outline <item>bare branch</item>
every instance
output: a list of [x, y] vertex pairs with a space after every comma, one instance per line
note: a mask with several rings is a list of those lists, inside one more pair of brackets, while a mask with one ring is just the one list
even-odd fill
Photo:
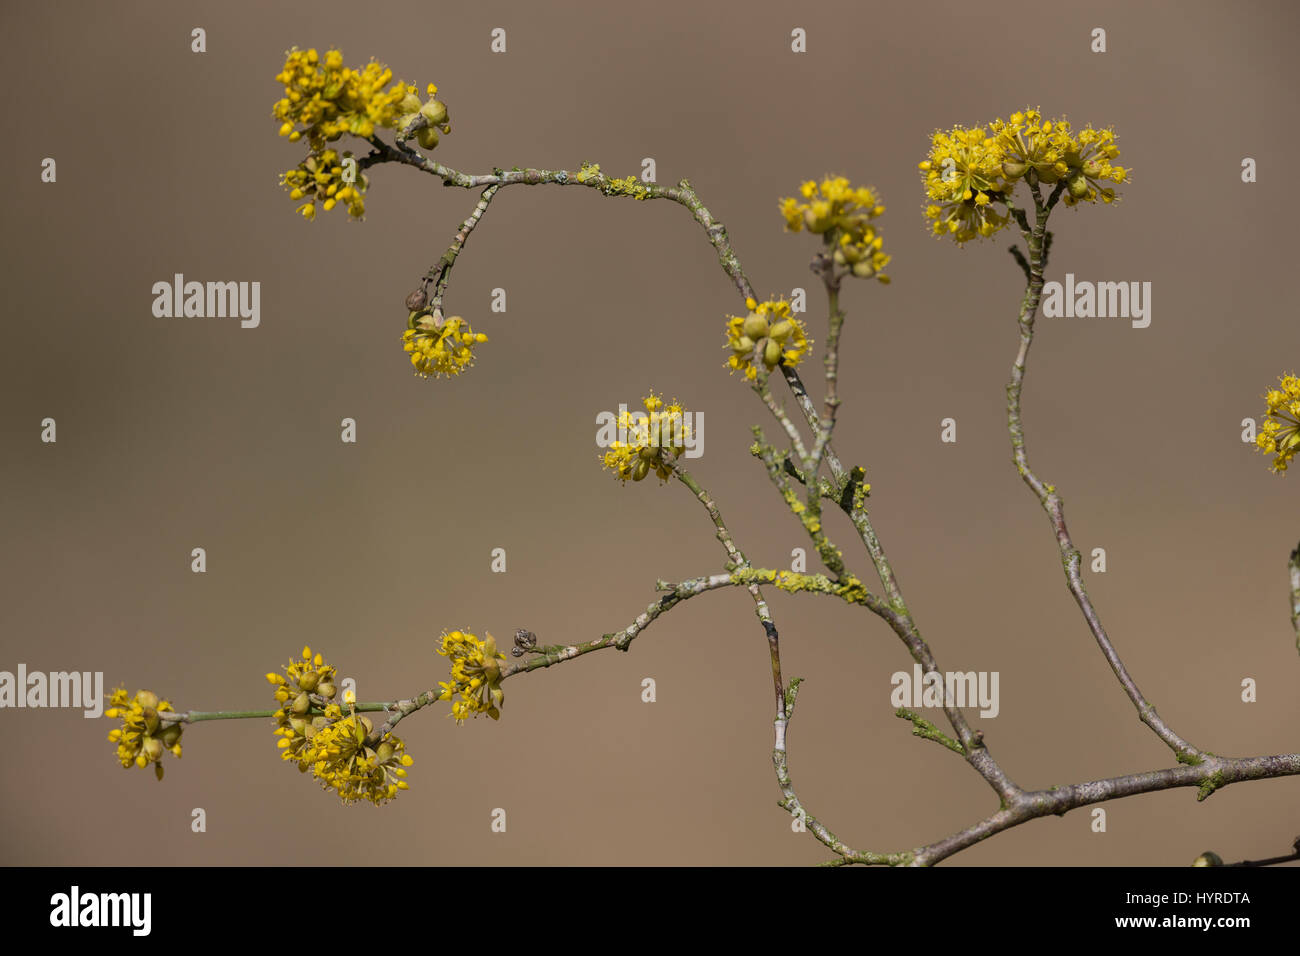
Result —
[[1063, 502], [1054, 485], [1043, 483], [1031, 469], [1028, 462], [1020, 406], [1028, 352], [1033, 340], [1034, 324], [1043, 286], [1044, 238], [1049, 210], [1061, 192], [1059, 183], [1046, 205], [1036, 184], [1031, 186], [1036, 216], [1034, 225], [1026, 234], [1031, 274], [1019, 314], [1020, 344], [1006, 391], [1008, 403], [1008, 424], [1013, 450], [1013, 460], [1021, 477], [1034, 493], [1050, 518], [1058, 543], [1068, 586], [1105, 658], [1144, 722], [1174, 751], [1180, 761], [1196, 763], [1208, 756], [1176, 734], [1159, 716], [1154, 707], [1145, 698], [1128, 672], [1101, 623], [1088, 595], [1081, 576], [1081, 556], [1070, 535], [1063, 515]]
[[947, 838], [914, 851], [913, 865], [932, 865], [999, 832], [1043, 816], [1062, 815], [1072, 809], [1128, 796], [1183, 787], [1197, 787], [1199, 800], [1205, 799], [1214, 791], [1230, 784], [1250, 780], [1300, 774], [1300, 753], [1242, 758], [1207, 757], [1201, 764], [1139, 773], [1044, 790], [1021, 793], [989, 817]]

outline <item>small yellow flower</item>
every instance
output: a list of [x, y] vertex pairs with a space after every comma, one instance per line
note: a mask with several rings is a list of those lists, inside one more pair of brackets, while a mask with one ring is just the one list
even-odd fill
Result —
[[108, 740], [116, 745], [118, 759], [124, 768], [137, 767], [143, 769], [153, 763], [156, 778], [162, 781], [164, 770], [161, 761], [164, 752], [169, 752], [178, 758], [182, 755], [180, 740], [183, 730], [181, 723], [164, 721], [159, 712], [174, 712], [174, 705], [147, 690], [138, 690], [134, 696], [128, 696], [124, 688], [119, 687], [111, 694], [110, 707], [103, 712], [105, 717], [122, 720], [122, 727], [109, 731]]
[[416, 327], [405, 331], [402, 338], [404, 351], [408, 352], [416, 374], [422, 377], [437, 376], [454, 376], [473, 365], [473, 346], [488, 341], [486, 334], [475, 332], [462, 317], [454, 316], [444, 319], [441, 325], [435, 326], [432, 318], [425, 316], [415, 320]]
[[671, 476], [674, 459], [683, 453], [690, 433], [685, 409], [675, 401], [666, 406], [662, 398], [652, 392], [642, 400], [646, 414], [621, 408], [618, 421], [619, 433], [627, 435], [629, 441], [615, 440], [601, 458], [603, 467], [611, 470], [620, 481], [640, 481], [653, 471], [664, 482]]
[[499, 661], [505, 659], [505, 655], [499, 652], [490, 632], [481, 640], [471, 633], [457, 630], [442, 635], [438, 653], [450, 660], [452, 681], [439, 683], [442, 689], [439, 699], [453, 703], [451, 716], [460, 724], [470, 717], [484, 712], [494, 720], [499, 719], [505, 696], [500, 687], [502, 677]]
[[1271, 469], [1276, 473], [1284, 473], [1300, 448], [1300, 377], [1290, 374], [1279, 377], [1279, 387], [1269, 390], [1264, 396], [1267, 408], [1256, 438], [1256, 445], [1263, 453], [1275, 455]]
[[747, 316], [729, 317], [725, 332], [727, 340], [726, 346], [732, 353], [726, 364], [734, 371], [742, 371], [749, 380], [757, 379], [758, 363], [769, 370], [781, 365], [789, 367], [796, 367], [811, 348], [812, 340], [807, 337], [803, 324], [793, 313], [789, 303], [783, 300], [771, 300], [760, 303], [751, 298], [746, 303], [750, 311]]

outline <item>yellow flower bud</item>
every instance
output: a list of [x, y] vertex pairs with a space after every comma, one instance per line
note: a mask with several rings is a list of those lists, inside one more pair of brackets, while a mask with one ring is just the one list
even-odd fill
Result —
[[775, 366], [779, 363], [782, 351], [779, 343], [771, 339], [767, 339], [764, 347], [763, 358], [765, 364], [770, 368]]
[[770, 335], [773, 340], [783, 343], [791, 336], [795, 328], [793, 322], [787, 320], [783, 320], [771, 328]]
[[448, 114], [445, 104], [436, 99], [432, 99], [419, 108], [419, 112], [425, 116], [431, 126], [439, 126], [447, 122]]
[[751, 312], [745, 319], [742, 329], [743, 336], [755, 341], [767, 335], [768, 329], [768, 322], [763, 316], [757, 313]]

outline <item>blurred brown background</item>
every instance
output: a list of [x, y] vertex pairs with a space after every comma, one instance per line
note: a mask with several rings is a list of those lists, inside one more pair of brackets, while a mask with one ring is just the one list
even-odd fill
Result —
[[[1062, 491], [1078, 547], [1107, 549], [1109, 572], [1087, 576], [1104, 621], [1141, 688], [1180, 733], [1203, 748], [1241, 756], [1300, 748], [1300, 667], [1287, 615], [1285, 559], [1300, 535], [1297, 476], [1277, 477], [1238, 434], [1268, 386], [1300, 362], [1288, 193], [1295, 154], [1296, 9], [1288, 3], [921, 4], [710, 5], [672, 1], [618, 11], [584, 3], [297, 5], [123, 3], [4, 6], [5, 203], [0, 670], [91, 670], [197, 709], [265, 707], [264, 675], [308, 643], [359, 682], [362, 699], [413, 695], [447, 675], [434, 643], [443, 628], [536, 632], [546, 642], [581, 641], [627, 625], [655, 596], [652, 583], [720, 570], [723, 558], [706, 515], [681, 486], [620, 485], [598, 467], [594, 416], [656, 388], [705, 413], [705, 456], [692, 464], [756, 564], [784, 567], [804, 540], [747, 450], [750, 424], [771, 419], [723, 364], [723, 318], [742, 307], [700, 230], [682, 207], [565, 188], [510, 188], [497, 199], [457, 265], [447, 305], [492, 337], [460, 381], [417, 380], [400, 348], [404, 299], [476, 202], [407, 167], [374, 170], [364, 224], [338, 210], [305, 224], [276, 181], [304, 152], [276, 136], [274, 78], [288, 46], [340, 47], [352, 66], [377, 57], [410, 83], [438, 82], [454, 124], [435, 156], [466, 172], [521, 165], [633, 173], [654, 156], [660, 183], [687, 177], [723, 223], [760, 295], [809, 288], [813, 337], [825, 338], [808, 237], [783, 234], [777, 199], [830, 171], [880, 189], [893, 286], [848, 284], [838, 452], [869, 469], [871, 513], [919, 622], [944, 668], [1001, 672], [1001, 715], [973, 721], [1014, 780], [1036, 788], [1171, 765], [1170, 754], [1138, 721], [1067, 594], [1048, 521], [1012, 469], [1003, 407], [1022, 283], [1003, 236], [961, 250], [927, 236], [917, 167], [934, 128], [987, 121], [1028, 104], [1116, 130], [1133, 179], [1120, 206], [1058, 211], [1050, 278], [1152, 281], [1153, 321], [1041, 320], [1024, 396], [1031, 462]], [[455, 726], [438, 706], [407, 720], [412, 790], [386, 808], [346, 807], [278, 760], [270, 720], [196, 725], [163, 783], [114, 763], [109, 727], [69, 711], [6, 710], [0, 862], [31, 864], [808, 864], [829, 855], [776, 807], [766, 644], [743, 591], [695, 598], [657, 623], [624, 655], [609, 651], [507, 682], [503, 720]], [[807, 677], [790, 739], [793, 778], [805, 804], [853, 846], [894, 851], [938, 839], [995, 809], [977, 774], [892, 716], [889, 676], [912, 662], [881, 621], [823, 600], [772, 593], [787, 675]], [[1188, 789], [1108, 803], [1108, 833], [1090, 833], [1088, 810], [1033, 822], [956, 856], [952, 864], [1185, 864], [1207, 847], [1233, 859], [1281, 854], [1300, 830], [1295, 778], [1233, 786], [1200, 805]], [[261, 324], [152, 316], [153, 282], [186, 279], [261, 281]], [[840, 515], [831, 530], [864, 580], [871, 568]], [[958, 419], [958, 444], [940, 444], [939, 421]], [[808, 30], [808, 54], [789, 52], [791, 28]], [[1259, 680], [1259, 703], [1240, 703], [1242, 678]], [[339, 442], [341, 418], [359, 422], [357, 445]], [[58, 444], [38, 440], [43, 417], [58, 419]], [[1259, 161], [1259, 184], [1239, 182], [1245, 156]], [[191, 548], [207, 548], [208, 573], [190, 572]], [[508, 53], [488, 51], [493, 27], [507, 29]], [[1107, 29], [1108, 53], [1088, 51], [1093, 27]], [[509, 312], [489, 312], [492, 288], [507, 289]], [[45, 156], [58, 160], [56, 185], [38, 181]], [[507, 549], [508, 573], [489, 572], [494, 547]], [[190, 52], [192, 27], [207, 29], [207, 53]], [[642, 678], [658, 681], [658, 703], [640, 702]], [[207, 833], [190, 833], [193, 807], [207, 810]], [[488, 830], [496, 807], [508, 811], [508, 833]]]

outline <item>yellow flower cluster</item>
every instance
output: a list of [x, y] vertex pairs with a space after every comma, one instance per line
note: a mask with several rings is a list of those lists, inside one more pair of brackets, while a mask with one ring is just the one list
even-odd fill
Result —
[[335, 702], [337, 669], [325, 663], [321, 655], [304, 646], [301, 659], [291, 660], [282, 674], [268, 673], [265, 677], [275, 689], [274, 696], [280, 707], [274, 715], [282, 760], [295, 761], [301, 773], [310, 771], [326, 790], [334, 790], [345, 804], [365, 799], [377, 805], [393, 798], [401, 790], [408, 789], [403, 768], [413, 764], [400, 738], [390, 734], [373, 747], [366, 742], [374, 727], [368, 719], [352, 712], [345, 716], [339, 703]]
[[1269, 390], [1264, 397], [1267, 404], [1266, 416], [1260, 427], [1256, 440], [1257, 447], [1265, 453], [1276, 455], [1271, 468], [1276, 473], [1286, 472], [1289, 463], [1300, 449], [1300, 378], [1292, 374], [1279, 377], [1279, 388]]
[[884, 242], [870, 223], [885, 211], [873, 189], [869, 187], [852, 187], [847, 178], [826, 176], [820, 184], [810, 180], [801, 184], [800, 193], [807, 202], [801, 203], [794, 197], [783, 198], [780, 206], [788, 231], [798, 232], [805, 228], [812, 233], [823, 235], [825, 243], [834, 247], [832, 255], [836, 263], [858, 278], [874, 278], [886, 284], [890, 278], [881, 272], [891, 258], [880, 250]]
[[110, 731], [108, 740], [117, 745], [117, 756], [123, 768], [138, 767], [142, 769], [153, 763], [156, 778], [161, 781], [165, 770], [161, 763], [163, 752], [169, 751], [179, 758], [182, 752], [180, 741], [183, 729], [180, 723], [164, 724], [158, 712], [173, 712], [172, 703], [147, 690], [141, 690], [129, 698], [124, 688], [117, 688], [111, 695], [109, 708], [104, 711], [107, 718], [123, 720], [123, 726]]
[[1068, 206], [1082, 201], [1111, 203], [1116, 199], [1115, 190], [1102, 182], [1122, 183], [1130, 181], [1128, 170], [1111, 162], [1120, 156], [1113, 130], [1087, 127], [1076, 133], [1067, 119], [1045, 120], [1036, 108], [1014, 113], [1009, 120], [995, 119], [986, 130], [983, 126], [934, 132], [929, 155], [919, 166], [930, 203], [925, 212], [935, 235], [951, 237], [959, 243], [992, 235], [1010, 223], [1009, 213], [995, 209], [994, 203], [1005, 203], [1017, 182], [1023, 179], [1030, 184], [1061, 185], [1061, 196]]
[[435, 98], [436, 84], [427, 85], [429, 100], [422, 104], [414, 85], [392, 82], [392, 71], [374, 60], [358, 71], [344, 66], [341, 52], [331, 49], [322, 58], [315, 49], [304, 51], [294, 48], [286, 54], [285, 66], [275, 79], [284, 85], [284, 96], [273, 105], [272, 116], [281, 122], [279, 132], [293, 143], [305, 137], [310, 151], [305, 161], [281, 176], [281, 182], [295, 200], [312, 199], [298, 209], [309, 221], [316, 215], [315, 200], [319, 199], [327, 212], [340, 202], [346, 203], [351, 217], [361, 218], [365, 210], [361, 197], [368, 183], [359, 173], [355, 182], [344, 182], [339, 154], [326, 146], [347, 134], [369, 139], [381, 128], [404, 129], [422, 114], [428, 122], [416, 134], [421, 145], [430, 149], [438, 143], [438, 130], [449, 132], [446, 106]]
[[1103, 180], [1118, 184], [1129, 181], [1128, 171], [1123, 167], [1111, 163], [1120, 156], [1113, 129], [1098, 130], [1088, 127], [1075, 134], [1067, 120], [1044, 121], [1039, 110], [1028, 109], [1011, 115], [1009, 122], [995, 120], [990, 126], [1003, 155], [1003, 175], [1012, 181], [1028, 175], [1031, 169], [1039, 181], [1051, 185], [1064, 180], [1067, 188], [1062, 195], [1068, 206], [1081, 201], [1096, 202], [1098, 198], [1109, 204], [1117, 198], [1114, 189], [1101, 185]]
[[[292, 660], [284, 669], [286, 674], [268, 673], [265, 678], [275, 688], [274, 697], [280, 707], [274, 715], [277, 722], [275, 734], [283, 738], [277, 742], [283, 760], [296, 760], [300, 771], [305, 772], [311, 767], [310, 739], [333, 720], [341, 718], [342, 710], [333, 700], [336, 694], [336, 668], [326, 664], [319, 653], [313, 656], [309, 647], [303, 647], [302, 660]], [[317, 714], [313, 714], [313, 694], [318, 699]]]
[[340, 156], [334, 149], [326, 149], [317, 154], [310, 155], [296, 167], [283, 174], [280, 184], [290, 190], [290, 198], [294, 200], [309, 200], [297, 209], [308, 220], [314, 219], [316, 212], [315, 201], [320, 200], [324, 211], [328, 212], [339, 203], [346, 203], [350, 216], [360, 219], [364, 214], [364, 201], [362, 195], [368, 186], [368, 178], [358, 170], [354, 182], [345, 182], [343, 162], [352, 158], [350, 151]]
[[442, 691], [438, 699], [452, 703], [451, 715], [459, 724], [469, 717], [485, 713], [493, 719], [499, 719], [504, 700], [504, 694], [500, 686], [502, 676], [498, 660], [505, 660], [505, 655], [499, 652], [490, 632], [481, 640], [471, 633], [458, 631], [443, 634], [438, 653], [450, 659], [452, 682], [440, 682]]
[[931, 204], [926, 209], [927, 218], [934, 219], [933, 230], [935, 235], [949, 235], [959, 243], [973, 238], [990, 236], [1008, 224], [1010, 218], [1004, 213], [998, 213], [991, 203], [1011, 187], [1003, 178], [1001, 151], [983, 128], [965, 129], [957, 128], [948, 133], [935, 132], [929, 157], [920, 164]]
[[365, 800], [378, 805], [394, 798], [400, 791], [409, 789], [405, 769], [415, 762], [405, 751], [404, 742], [391, 733], [373, 747], [366, 742], [374, 726], [365, 716], [352, 713], [321, 729], [311, 740], [312, 772], [325, 789], [335, 791], [345, 804]]
[[321, 58], [315, 49], [304, 51], [294, 48], [287, 52], [284, 67], [275, 79], [284, 86], [284, 96], [273, 106], [273, 116], [281, 121], [280, 134], [293, 142], [306, 136], [313, 153], [346, 134], [367, 138], [373, 136], [377, 128], [394, 128], [401, 115], [418, 111], [420, 105], [415, 86], [399, 82], [391, 85], [392, 70], [373, 60], [360, 70], [344, 67], [341, 51], [331, 49]]
[[628, 480], [641, 481], [653, 470], [663, 482], [672, 475], [672, 459], [665, 456], [666, 451], [675, 457], [683, 453], [690, 430], [683, 407], [675, 402], [666, 406], [660, 397], [652, 393], [641, 400], [647, 413], [631, 412], [624, 408], [620, 410], [618, 422], [619, 433], [628, 435], [629, 441], [614, 440], [602, 457], [603, 467], [609, 468], [623, 484]]
[[435, 376], [454, 376], [473, 364], [473, 347], [488, 340], [484, 333], [475, 333], [465, 320], [458, 316], [448, 317], [435, 327], [431, 318], [412, 313], [411, 321], [415, 327], [406, 329], [402, 337], [404, 351], [408, 353], [416, 374], [422, 377]]
[[727, 346], [733, 351], [726, 364], [734, 371], [743, 371], [747, 379], [754, 380], [757, 376], [757, 361], [769, 370], [779, 365], [796, 367], [812, 346], [801, 321], [792, 313], [789, 302], [771, 300], [760, 303], [750, 297], [746, 302], [749, 312], [747, 316], [729, 318], [726, 330]]

